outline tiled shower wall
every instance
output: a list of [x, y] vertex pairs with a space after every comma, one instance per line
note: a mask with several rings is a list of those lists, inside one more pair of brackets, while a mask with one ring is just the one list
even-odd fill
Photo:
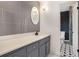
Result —
[[31, 10], [33, 6], [36, 6], [38, 9], [39, 10], [40, 5], [39, 7], [39, 2], [33, 1], [35, 2], [31, 1], [7, 1], [1, 2], [0, 0], [0, 36], [5, 35], [18, 34], [23, 33], [32, 32], [37, 30], [40, 31], [40, 20], [39, 23], [36, 25], [34, 25], [31, 20]]

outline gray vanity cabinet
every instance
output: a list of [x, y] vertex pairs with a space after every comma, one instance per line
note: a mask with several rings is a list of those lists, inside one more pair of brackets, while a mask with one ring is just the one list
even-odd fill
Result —
[[47, 56], [50, 50], [50, 37], [49, 36], [45, 38], [44, 39], [39, 41], [39, 47], [40, 45], [39, 50], [39, 56], [42, 57]]
[[32, 43], [28, 45], [15, 50], [1, 56], [4, 57], [44, 57], [48, 55], [50, 51], [50, 36], [47, 37], [42, 39], [38, 41]]
[[28, 46], [27, 47], [27, 57], [38, 57], [38, 42], [36, 42], [32, 44]]

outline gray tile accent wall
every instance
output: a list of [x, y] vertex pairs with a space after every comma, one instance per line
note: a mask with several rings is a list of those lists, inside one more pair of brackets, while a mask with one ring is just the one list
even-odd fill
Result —
[[31, 10], [33, 6], [37, 7], [39, 11], [40, 6], [39, 3], [40, 2], [34, 1], [7, 1], [1, 2], [0, 0], [0, 36], [3, 35], [7, 35], [16, 34], [23, 33], [32, 32], [37, 30], [40, 31], [40, 20], [39, 23], [36, 25], [34, 25], [31, 20]]

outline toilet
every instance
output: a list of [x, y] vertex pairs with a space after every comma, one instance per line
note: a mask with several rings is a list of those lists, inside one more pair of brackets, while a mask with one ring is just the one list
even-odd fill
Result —
[[60, 36], [60, 44], [62, 45], [64, 43], [65, 37], [65, 31], [61, 31]]

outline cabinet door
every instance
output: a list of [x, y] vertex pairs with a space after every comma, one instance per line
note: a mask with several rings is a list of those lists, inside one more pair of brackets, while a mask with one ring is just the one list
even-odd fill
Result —
[[39, 49], [39, 56], [41, 57], [45, 57], [45, 44], [44, 44], [40, 46]]
[[32, 52], [27, 53], [27, 57], [38, 57], [38, 49], [35, 49], [31, 51]]
[[39, 50], [39, 55], [40, 57], [44, 57], [48, 55], [50, 51], [50, 37], [49, 36], [39, 41], [39, 47], [40, 45]]
[[24, 47], [25, 48], [21, 48], [11, 52], [4, 55], [1, 57], [25, 57], [26, 55], [26, 48]]
[[50, 42], [49, 40], [46, 44], [46, 56], [49, 54], [50, 50]]
[[28, 46], [27, 47], [27, 57], [38, 57], [38, 42], [32, 44]]

